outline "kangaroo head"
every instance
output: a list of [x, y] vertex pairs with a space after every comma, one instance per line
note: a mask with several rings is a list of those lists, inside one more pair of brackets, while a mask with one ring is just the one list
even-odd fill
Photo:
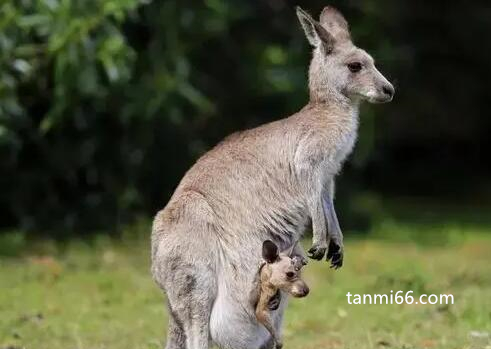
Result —
[[333, 100], [357, 103], [361, 100], [366, 100], [372, 103], [384, 103], [392, 100], [394, 93], [394, 89], [390, 82], [379, 72], [375, 66], [373, 58], [365, 51], [355, 46], [352, 42], [347, 22], [340, 12], [329, 6], [323, 9], [319, 22], [315, 20], [307, 13], [297, 6], [297, 15], [309, 42], [313, 47], [313, 56], [309, 71], [309, 86], [312, 101], [324, 101]]
[[301, 268], [303, 267], [303, 263], [299, 257], [290, 255], [291, 249], [286, 252], [279, 253], [276, 244], [269, 240], [263, 242], [262, 255], [266, 263], [263, 268], [263, 271], [267, 273], [268, 281], [271, 285], [288, 293], [295, 297], [304, 297], [309, 293], [309, 289], [306, 283], [301, 278]]

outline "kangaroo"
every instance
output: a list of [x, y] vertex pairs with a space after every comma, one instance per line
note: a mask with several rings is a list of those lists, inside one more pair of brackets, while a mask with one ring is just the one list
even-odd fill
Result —
[[[165, 292], [169, 311], [168, 331], [166, 349], [208, 349], [211, 342], [224, 349], [246, 349], [271, 348], [273, 344], [270, 334], [256, 319], [254, 307], [250, 304], [250, 294], [258, 265], [261, 259], [261, 244], [266, 240], [272, 240], [283, 251], [301, 237], [310, 222], [313, 234], [309, 257], [319, 260], [325, 256], [335, 269], [343, 264], [343, 237], [334, 208], [334, 180], [347, 156], [351, 153], [357, 135], [359, 106], [361, 101], [380, 103], [392, 101], [395, 89], [376, 68], [370, 55], [353, 44], [347, 22], [339, 12], [331, 7], [324, 7], [318, 22], [299, 7], [297, 16], [313, 49], [313, 55], [309, 70], [309, 103], [298, 112], [289, 117], [229, 136], [200, 158], [184, 176], [165, 208], [156, 214], [152, 229], [152, 274], [155, 281]], [[282, 320], [288, 297], [282, 292], [277, 310], [271, 311], [271, 320], [278, 336], [281, 336]], [[297, 245], [295, 254], [303, 257], [303, 250]]]
[[270, 315], [270, 302], [276, 295], [279, 290], [286, 292], [295, 297], [304, 297], [308, 295], [309, 289], [305, 282], [301, 279], [300, 270], [305, 264], [299, 256], [292, 256], [292, 248], [287, 252], [280, 253], [275, 243], [267, 239], [263, 244], [262, 253], [263, 261], [259, 268], [256, 289], [252, 296], [252, 300], [255, 305], [257, 320], [270, 332], [274, 349], [281, 349], [283, 345], [281, 337], [277, 334]]

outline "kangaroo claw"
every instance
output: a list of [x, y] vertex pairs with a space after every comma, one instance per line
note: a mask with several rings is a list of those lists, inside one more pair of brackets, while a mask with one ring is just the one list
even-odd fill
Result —
[[331, 240], [329, 244], [329, 249], [326, 256], [326, 261], [331, 261], [331, 268], [336, 269], [340, 269], [338, 268], [342, 267], [343, 263], [344, 254], [342, 246], [335, 242]]
[[317, 260], [321, 260], [324, 256], [326, 252], [327, 248], [322, 246], [319, 246], [314, 244], [308, 251], [308, 254], [309, 258]]

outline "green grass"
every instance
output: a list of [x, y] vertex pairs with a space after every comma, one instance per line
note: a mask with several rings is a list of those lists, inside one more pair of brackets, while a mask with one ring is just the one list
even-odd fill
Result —
[[[346, 265], [339, 271], [330, 270], [325, 262], [310, 262], [306, 268], [305, 277], [312, 289], [308, 298], [291, 300], [286, 316], [284, 341], [286, 349], [351, 348], [355, 349], [392, 348], [448, 348], [490, 349], [491, 341], [491, 231], [454, 228], [453, 234], [460, 238], [437, 240], [439, 231], [427, 232], [434, 235], [434, 240], [446, 242], [419, 245], [406, 238], [413, 227], [392, 223], [377, 227], [379, 231], [396, 234], [400, 230], [405, 238], [401, 241], [388, 242], [381, 238], [346, 241]], [[88, 242], [76, 241], [60, 245], [49, 241], [27, 242], [15, 235], [2, 238], [11, 244], [13, 257], [0, 257], [0, 348], [55, 349], [85, 349], [110, 348], [119, 349], [160, 348], [165, 336], [166, 316], [162, 295], [151, 279], [149, 273], [148, 240], [132, 238], [117, 242], [102, 237]], [[452, 305], [349, 305], [345, 294], [388, 294], [392, 290], [413, 290], [416, 296], [421, 293], [452, 294], [456, 302]], [[2, 248], [4, 256], [9, 251], [5, 242]]]

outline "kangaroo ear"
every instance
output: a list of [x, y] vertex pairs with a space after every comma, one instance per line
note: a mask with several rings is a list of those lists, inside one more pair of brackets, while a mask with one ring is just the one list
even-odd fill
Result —
[[320, 18], [320, 22], [325, 29], [339, 42], [346, 41], [351, 41], [348, 23], [342, 14], [336, 9], [330, 6], [326, 6], [321, 13]]
[[315, 47], [318, 47], [322, 45], [325, 47], [327, 53], [331, 52], [334, 46], [335, 40], [333, 36], [318, 22], [313, 19], [310, 15], [297, 5], [296, 10], [297, 16], [301, 24], [307, 38], [310, 44]]
[[267, 240], [263, 242], [262, 251], [262, 256], [265, 261], [269, 263], [272, 263], [276, 261], [279, 255], [278, 252], [278, 248], [275, 243], [269, 240]]
[[296, 271], [300, 271], [304, 265], [305, 265], [300, 257], [296, 256], [295, 256], [293, 257], [292, 258], [292, 263]]

